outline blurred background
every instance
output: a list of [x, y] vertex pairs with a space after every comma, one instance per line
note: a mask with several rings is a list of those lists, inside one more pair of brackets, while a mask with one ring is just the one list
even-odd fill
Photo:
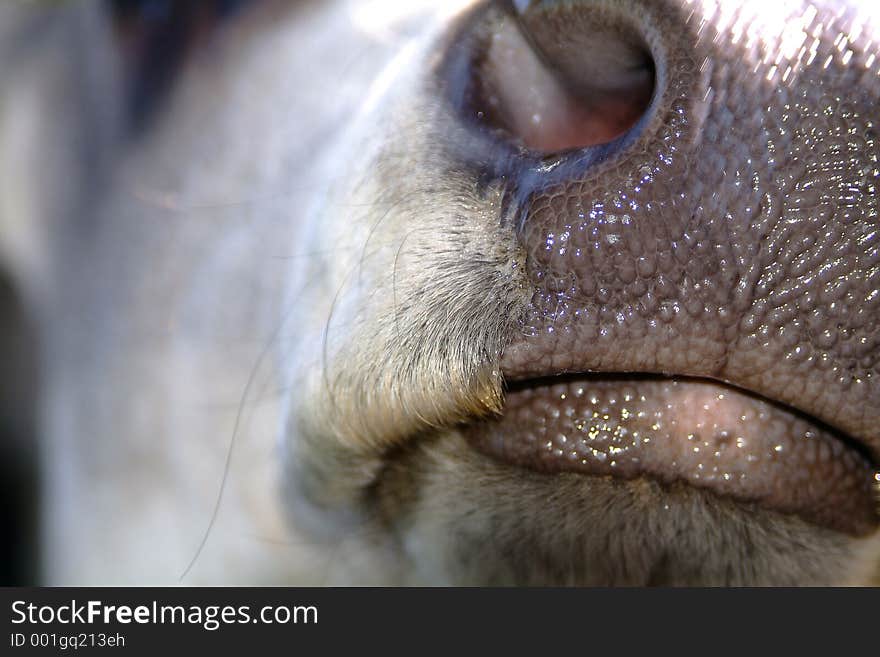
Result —
[[[29, 233], [29, 227], [14, 224], [19, 214], [15, 174], [26, 176], [18, 160], [40, 150], [9, 143], [17, 134], [4, 112], [22, 92], [22, 80], [28, 80], [32, 69], [39, 73], [45, 50], [74, 48], [64, 16], [72, 14], [75, 5], [93, 3], [100, 14], [113, 22], [119, 62], [97, 62], [98, 66], [114, 66], [123, 76], [120, 103], [124, 131], [133, 134], [147, 122], [164, 97], [191, 45], [253, 0], [0, 0], [0, 176], [6, 177], [0, 183], [0, 230]], [[37, 585], [41, 580], [39, 569], [39, 527], [40, 497], [39, 444], [36, 402], [39, 379], [39, 348], [36, 325], [22, 289], [32, 284], [15, 248], [21, 244], [20, 235], [0, 235], [0, 364], [4, 373], [0, 380], [0, 585]], [[40, 181], [24, 178], [25, 185], [39, 189]], [[50, 86], [55, 83], [48, 78], [36, 83]], [[106, 53], [95, 46], [94, 53]], [[103, 55], [92, 54], [94, 60]]]

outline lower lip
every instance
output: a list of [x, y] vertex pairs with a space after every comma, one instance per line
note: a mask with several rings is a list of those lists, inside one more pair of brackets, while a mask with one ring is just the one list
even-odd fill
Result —
[[667, 483], [680, 481], [746, 502], [800, 517], [818, 525], [857, 536], [869, 534], [880, 525], [875, 501], [876, 474], [869, 460], [830, 430], [788, 410], [735, 389], [711, 382], [655, 378], [617, 377], [568, 381], [510, 391], [502, 416], [470, 426], [465, 432], [472, 445], [482, 452], [506, 462], [544, 472], [572, 472], [629, 479], [645, 476]]

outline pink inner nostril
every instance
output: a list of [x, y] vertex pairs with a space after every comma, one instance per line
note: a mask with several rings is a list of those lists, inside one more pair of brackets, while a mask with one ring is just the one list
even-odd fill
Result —
[[549, 153], [607, 143], [627, 132], [645, 113], [654, 91], [654, 72], [650, 57], [632, 40], [623, 40], [619, 33], [590, 30], [583, 20], [570, 22], [571, 32], [560, 34], [554, 22], [565, 21], [557, 13], [546, 19], [542, 16], [517, 21], [508, 15], [489, 37], [485, 58], [479, 67], [474, 109], [482, 120], [533, 150]]

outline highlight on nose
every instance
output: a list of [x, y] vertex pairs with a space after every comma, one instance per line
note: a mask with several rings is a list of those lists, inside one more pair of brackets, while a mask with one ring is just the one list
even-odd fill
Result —
[[478, 121], [512, 141], [540, 153], [551, 153], [608, 143], [624, 134], [638, 122], [649, 106], [655, 87], [654, 62], [645, 43], [635, 31], [602, 12], [596, 3], [562, 3], [508, 2], [501, 18], [489, 29], [480, 60], [474, 65], [470, 109]]
[[[468, 442], [486, 456], [541, 473], [568, 473], [685, 485], [853, 536], [865, 536], [878, 530], [876, 440], [864, 427], [852, 393], [868, 379], [864, 356], [875, 338], [871, 330], [839, 312], [840, 295], [815, 298], [805, 274], [820, 280], [829, 252], [818, 250], [806, 260], [816, 234], [824, 234], [852, 259], [839, 284], [853, 300], [874, 294], [868, 270], [855, 262], [874, 260], [844, 232], [875, 234], [876, 225], [853, 223], [854, 192], [875, 160], [874, 142], [848, 146], [849, 136], [872, 126], [874, 99], [851, 92], [847, 107], [823, 77], [802, 79], [797, 98], [766, 76], [739, 75], [727, 60], [709, 57], [722, 37], [687, 14], [672, 16], [661, 6], [605, 0], [547, 1], [507, 3], [479, 16], [465, 108], [501, 147], [473, 160], [503, 187], [512, 208], [501, 210], [522, 249], [529, 296], [525, 318], [502, 352], [500, 370], [507, 385], [503, 412], [468, 429]], [[789, 191], [785, 176], [803, 177], [810, 168], [809, 186], [824, 186], [825, 210]], [[814, 326], [858, 336], [861, 352], [814, 338]], [[797, 258], [781, 264], [778, 254], [791, 251]], [[848, 374], [832, 379], [832, 366]], [[852, 410], [833, 410], [842, 401]], [[777, 235], [774, 247], [763, 236]]]

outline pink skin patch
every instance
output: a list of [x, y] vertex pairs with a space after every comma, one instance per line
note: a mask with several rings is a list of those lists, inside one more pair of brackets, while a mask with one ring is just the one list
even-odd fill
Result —
[[533, 151], [554, 152], [606, 143], [622, 135], [641, 117], [650, 99], [653, 88], [653, 76], [650, 71], [642, 70], [635, 72], [621, 68], [620, 75], [613, 76], [615, 62], [604, 62], [605, 74], [584, 80], [567, 80], [561, 71], [550, 69], [511, 18], [503, 21], [491, 38], [482, 71], [485, 82], [484, 90], [486, 111], [492, 120]]
[[872, 492], [874, 474], [870, 462], [829, 430], [793, 412], [730, 387], [699, 380], [616, 377], [612, 379], [585, 379], [531, 387], [509, 393], [503, 416], [481, 424], [468, 433], [469, 441], [483, 452], [512, 463], [545, 472], [577, 472], [594, 475], [612, 475], [626, 479], [648, 476], [666, 483], [681, 481], [747, 502], [755, 502], [784, 513], [794, 513], [822, 525], [861, 536], [875, 530], [878, 522]]

